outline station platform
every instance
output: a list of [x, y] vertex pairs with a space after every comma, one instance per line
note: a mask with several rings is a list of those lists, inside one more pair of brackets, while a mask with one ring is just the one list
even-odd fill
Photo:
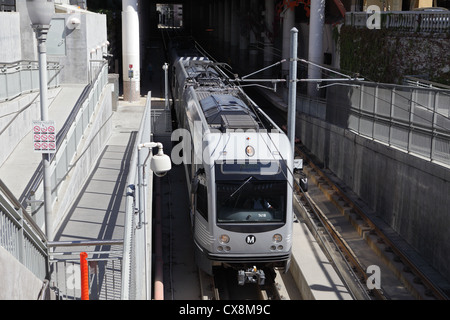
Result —
[[314, 238], [306, 225], [300, 219], [293, 224], [293, 240], [290, 272], [304, 300], [352, 300], [354, 299], [323, 252], [318, 242]]

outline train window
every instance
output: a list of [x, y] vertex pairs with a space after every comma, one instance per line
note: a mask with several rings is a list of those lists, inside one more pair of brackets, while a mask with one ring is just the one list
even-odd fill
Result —
[[248, 179], [244, 182], [228, 181], [221, 181], [217, 183], [217, 223], [253, 223], [276, 222], [284, 222], [286, 214], [287, 188], [287, 183], [282, 181], [260, 181], [253, 179]]
[[250, 174], [271, 175], [275, 175], [280, 173], [281, 169], [279, 161], [271, 161], [267, 163], [258, 162], [254, 163], [247, 162], [243, 163], [223, 163], [221, 166], [221, 172], [224, 174]]
[[208, 221], [208, 203], [207, 190], [206, 186], [205, 186], [200, 183], [198, 185], [197, 194], [196, 209], [205, 220]]

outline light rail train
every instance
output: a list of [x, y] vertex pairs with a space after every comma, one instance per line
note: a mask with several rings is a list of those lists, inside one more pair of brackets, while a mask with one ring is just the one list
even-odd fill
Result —
[[184, 164], [190, 194], [191, 216], [196, 262], [203, 271], [212, 275], [214, 266], [232, 267], [237, 270], [239, 284], [250, 283], [264, 284], [265, 276], [264, 269], [276, 267], [288, 271], [291, 256], [293, 212], [292, 206], [293, 196], [293, 158], [288, 137], [249, 97], [226, 73], [223, 64], [212, 61], [193, 46], [193, 41], [185, 39], [171, 42], [171, 83], [178, 128], [186, 134], [174, 138], [183, 140], [173, 148]]

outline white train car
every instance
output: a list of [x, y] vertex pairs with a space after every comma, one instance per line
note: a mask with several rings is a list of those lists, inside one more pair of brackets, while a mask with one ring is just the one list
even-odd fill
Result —
[[196, 251], [196, 261], [199, 268], [212, 275], [214, 266], [234, 267], [239, 272], [239, 283], [252, 282], [264, 283], [264, 267], [277, 267], [288, 271], [291, 254], [293, 213], [292, 209], [293, 157], [287, 136], [243, 91], [240, 87], [233, 84], [218, 64], [207, 59], [191, 48], [187, 51], [174, 48], [172, 54], [172, 87], [174, 98], [174, 106], [179, 126], [184, 134], [180, 143], [174, 147], [184, 164], [191, 197], [191, 219]]

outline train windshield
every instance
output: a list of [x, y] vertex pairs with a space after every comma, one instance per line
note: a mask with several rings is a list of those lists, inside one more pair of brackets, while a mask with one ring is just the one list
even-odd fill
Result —
[[277, 222], [285, 222], [287, 192], [287, 181], [269, 181], [267, 180], [259, 181], [252, 176], [244, 181], [217, 181], [217, 223], [254, 223]]

